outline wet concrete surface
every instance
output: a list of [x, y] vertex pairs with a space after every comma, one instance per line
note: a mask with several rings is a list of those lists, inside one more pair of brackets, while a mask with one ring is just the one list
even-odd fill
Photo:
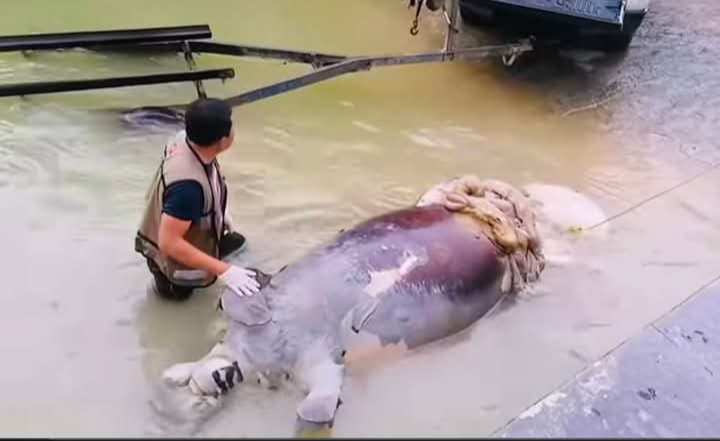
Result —
[[503, 438], [531, 437], [550, 438], [641, 438], [673, 437], [682, 438], [715, 437], [720, 429], [717, 410], [720, 406], [720, 385], [717, 380], [720, 369], [720, 327], [716, 321], [720, 310], [720, 280], [694, 294], [690, 299], [631, 339], [560, 388], [529, 408], [494, 435]]
[[717, 67], [720, 56], [720, 5], [711, 0], [680, 2], [665, 0], [651, 1], [649, 12], [627, 52], [605, 53], [582, 50], [565, 50], [553, 61], [544, 54], [521, 59], [517, 67], [510, 70], [509, 81], [532, 88], [542, 95], [561, 117], [586, 113], [611, 132], [628, 136], [628, 142], [643, 142], [646, 152], [677, 150], [699, 161], [710, 163], [720, 162], [720, 148], [713, 134], [720, 126], [720, 93], [720, 72]]

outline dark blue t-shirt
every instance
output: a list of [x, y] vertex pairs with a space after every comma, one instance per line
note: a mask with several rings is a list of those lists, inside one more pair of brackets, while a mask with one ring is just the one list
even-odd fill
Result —
[[163, 208], [163, 212], [182, 220], [196, 222], [202, 217], [204, 210], [204, 196], [202, 187], [198, 182], [190, 180], [176, 182], [168, 186], [164, 195]]
[[[182, 220], [195, 222], [199, 220], [204, 213], [204, 195], [202, 187], [198, 182], [191, 180], [184, 180], [173, 183], [166, 188], [163, 203], [163, 212]], [[212, 165], [205, 165], [206, 173], [210, 173]]]

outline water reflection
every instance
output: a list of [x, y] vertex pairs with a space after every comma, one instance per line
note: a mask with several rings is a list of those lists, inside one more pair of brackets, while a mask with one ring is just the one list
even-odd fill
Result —
[[[613, 213], [704, 169], [719, 158], [714, 136], [718, 121], [718, 4], [708, 0], [681, 7], [679, 2], [657, 1], [629, 54], [613, 57], [576, 54], [528, 58], [511, 70], [494, 63], [463, 63], [390, 68], [344, 77], [236, 110], [237, 142], [222, 160], [230, 185], [233, 216], [251, 241], [237, 261], [273, 272], [341, 229], [372, 215], [413, 202], [423, 190], [446, 178], [467, 172], [517, 183], [544, 182], [575, 188], [595, 199], [606, 213]], [[169, 364], [203, 355], [214, 339], [216, 289], [204, 290], [186, 305], [172, 305], [148, 295], [149, 276], [131, 245], [144, 194], [172, 126], [129, 127], [113, 109], [188, 101], [195, 95], [192, 85], [167, 86], [2, 100], [0, 108], [0, 196], [4, 209], [0, 262], [8, 273], [0, 316], [7, 336], [0, 341], [2, 353], [38, 362], [5, 364], [0, 423], [8, 434], [141, 435], [153, 424], [152, 402], [158, 373]], [[413, 355], [348, 380], [348, 395], [332, 434], [336, 435], [487, 435], [579, 369], [671, 307], [717, 271], [718, 226], [718, 175], [712, 174], [609, 225], [606, 237], [580, 236], [556, 254], [574, 256], [548, 268], [536, 293], [477, 325], [459, 344]], [[197, 3], [164, 1], [103, 3], [79, 0], [71, 2], [14, 2], [0, 22], [6, 33], [208, 22], [221, 40], [355, 54], [433, 49], [442, 46], [441, 26], [426, 21], [417, 39], [407, 33], [411, 15], [400, 2], [262, 1]], [[197, 433], [212, 436], [286, 436], [292, 433], [297, 395], [294, 391], [269, 392], [249, 386]], [[151, 58], [80, 53], [0, 56], [1, 80], [184, 68], [182, 57]], [[208, 83], [209, 94], [224, 96], [305, 71], [305, 67], [201, 57], [203, 68], [233, 66], [243, 74], [227, 84]], [[46, 377], [48, 362], [59, 376], [28, 396], [26, 386]]]

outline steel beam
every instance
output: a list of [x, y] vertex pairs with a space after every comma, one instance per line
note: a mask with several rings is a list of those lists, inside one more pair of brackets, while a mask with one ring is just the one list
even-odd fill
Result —
[[239, 106], [311, 85], [326, 80], [346, 74], [370, 69], [374, 67], [384, 66], [414, 64], [460, 60], [478, 59], [493, 56], [511, 57], [534, 49], [528, 40], [518, 43], [457, 50], [425, 53], [370, 57], [350, 58], [345, 60], [290, 79], [242, 93], [225, 99], [231, 106]]
[[207, 41], [189, 41], [188, 44], [192, 51], [198, 53], [209, 53], [234, 56], [279, 59], [295, 62], [310, 64], [316, 67], [320, 67], [346, 60], [348, 58], [343, 56], [328, 54], [271, 48], [223, 43]]
[[0, 52], [35, 50], [46, 50], [108, 46], [133, 45], [148, 43], [173, 42], [211, 38], [212, 33], [208, 25], [194, 25], [188, 26], [149, 28], [79, 32], [55, 33], [8, 36], [0, 36]]
[[196, 81], [210, 79], [226, 79], [235, 77], [235, 71], [231, 68], [206, 70], [187, 72], [180, 72], [133, 76], [96, 79], [23, 83], [0, 85], [0, 97], [19, 96], [24, 95], [43, 94], [74, 91], [147, 85], [169, 83]]

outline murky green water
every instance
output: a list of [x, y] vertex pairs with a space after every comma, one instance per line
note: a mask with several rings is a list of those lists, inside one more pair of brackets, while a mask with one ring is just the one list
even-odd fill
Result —
[[[510, 71], [496, 64], [465, 63], [388, 68], [341, 78], [235, 110], [236, 145], [221, 159], [231, 187], [232, 214], [251, 241], [240, 262], [273, 271], [344, 228], [369, 216], [410, 203], [429, 186], [456, 174], [471, 173], [521, 184], [538, 181], [574, 187], [590, 195], [609, 215], [699, 172], [717, 160], [718, 29], [707, 23], [720, 20], [720, 7], [710, 0], [696, 2], [689, 13], [669, 0], [658, 1], [626, 59], [578, 61], [580, 57], [531, 61]], [[170, 131], [128, 128], [108, 109], [188, 101], [194, 97], [193, 86], [187, 84], [0, 100], [0, 202], [3, 208], [0, 255], [4, 285], [0, 303], [2, 370], [1, 433], [24, 436], [131, 436], [172, 434], [176, 427], [160, 425], [151, 405], [159, 372], [172, 363], [197, 358], [213, 344], [215, 288], [204, 291], [185, 305], [166, 304], [149, 295], [149, 277], [141, 258], [131, 250], [145, 190]], [[574, 261], [549, 266], [535, 296], [524, 299], [474, 327], [468, 339], [350, 376], [334, 435], [487, 435], [570, 376], [682, 300], [717, 273], [719, 172], [712, 173], [611, 223], [606, 235], [582, 235], [573, 242]], [[408, 35], [412, 15], [402, 1], [217, 1], [5, 1], [0, 23], [3, 34], [209, 23], [217, 40], [349, 54], [431, 50], [442, 46], [442, 26], [424, 19], [418, 37]], [[184, 69], [183, 58], [66, 53], [0, 54], [0, 81], [8, 82]], [[297, 394], [248, 388], [234, 395], [223, 411], [204, 426], [201, 434], [212, 436], [291, 435]], [[307, 70], [303, 66], [202, 55], [200, 67], [235, 67], [238, 76], [225, 84], [207, 83], [210, 94], [225, 96]], [[467, 45], [483, 36], [465, 36]]]

